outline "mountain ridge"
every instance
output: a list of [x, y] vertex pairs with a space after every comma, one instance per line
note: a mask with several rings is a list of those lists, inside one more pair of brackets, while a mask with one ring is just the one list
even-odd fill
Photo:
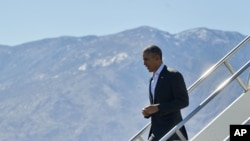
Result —
[[[60, 39], [64, 40], [71, 39], [75, 40], [84, 39], [95, 39], [99, 37], [105, 37], [115, 35], [121, 36], [123, 34], [133, 34], [130, 32], [141, 33], [145, 33], [142, 35], [153, 33], [157, 33], [166, 34], [170, 36], [178, 36], [191, 33], [192, 34], [200, 34], [203, 32], [211, 33], [212, 30], [212, 33], [220, 33], [224, 32], [225, 35], [227, 35], [231, 34], [231, 38], [234, 34], [236, 36], [240, 36], [241, 39], [241, 36], [247, 36], [235, 31], [226, 31], [215, 29], [217, 30], [204, 27], [190, 28], [192, 29], [185, 30], [178, 33], [174, 33], [172, 34], [166, 31], [161, 30], [153, 27], [147, 26], [141, 26], [139, 27], [138, 27], [130, 29], [115, 33], [111, 34], [98, 36], [96, 35], [89, 35], [77, 37], [78, 36], [63, 36], [47, 38], [42, 39], [34, 41], [27, 42], [12, 46], [4, 45], [0, 45], [0, 47], [13, 47], [20, 46], [28, 44], [35, 42], [39, 42], [39, 41], [43, 42], [47, 40], [47, 41], [52, 40]], [[210, 36], [212, 36], [211, 34]]]

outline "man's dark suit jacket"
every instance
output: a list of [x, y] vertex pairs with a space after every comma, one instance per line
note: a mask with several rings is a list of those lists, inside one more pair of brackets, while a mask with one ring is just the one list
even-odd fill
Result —
[[[148, 135], [152, 135], [155, 136], [154, 140], [158, 140], [162, 137], [169, 131], [177, 124], [182, 121], [181, 111], [180, 110], [185, 107], [189, 105], [189, 99], [185, 83], [182, 74], [177, 71], [164, 66], [164, 68], [163, 69], [159, 75], [155, 90], [155, 95], [153, 100], [152, 98], [152, 94], [150, 90], [149, 89], [150, 97], [150, 103], [153, 104], [159, 104], [158, 109], [159, 107], [159, 111], [151, 116], [151, 125], [150, 134]], [[187, 134], [184, 125], [181, 129], [181, 131], [186, 138], [187, 138]], [[178, 139], [177, 135], [176, 134], [170, 139]], [[150, 84], [152, 79], [151, 77]]]

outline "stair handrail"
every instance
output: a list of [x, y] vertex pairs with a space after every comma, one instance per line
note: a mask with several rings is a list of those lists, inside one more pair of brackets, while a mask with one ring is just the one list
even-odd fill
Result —
[[[187, 90], [189, 95], [199, 84], [200, 84], [212, 73], [218, 68], [233, 55], [242, 47], [250, 40], [250, 35], [249, 35], [246, 37], [238, 44], [228, 53], [220, 60], [206, 71], [202, 76], [197, 79], [197, 81], [195, 81]], [[148, 128], [152, 125], [151, 124], [150, 122], [145, 125], [147, 126], [145, 126], [130, 139], [129, 141], [133, 141], [134, 140]]]
[[204, 73], [203, 74], [200, 78], [196, 79], [198, 80], [194, 82], [188, 89], [188, 93], [190, 93], [192, 91], [202, 82], [213, 72], [218, 68], [228, 59], [233, 55], [242, 47], [250, 40], [250, 35], [249, 35], [246, 37], [238, 44], [227, 54], [224, 57], [211, 67]]
[[178, 130], [188, 121], [197, 113], [207, 104], [215, 97], [228, 85], [238, 77], [243, 72], [250, 66], [250, 60], [244, 65], [236, 72], [230, 77], [222, 83], [222, 84], [218, 86], [216, 90], [209, 95], [209, 97], [208, 97], [195, 109], [186, 117], [179, 123], [174, 127], [166, 134], [160, 139], [160, 141], [164, 141], [168, 139]]

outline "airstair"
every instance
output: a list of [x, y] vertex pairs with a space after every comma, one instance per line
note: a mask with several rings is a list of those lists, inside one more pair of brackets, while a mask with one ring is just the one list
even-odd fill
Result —
[[[247, 56], [248, 58], [243, 65], [240, 65], [240, 67], [236, 72], [229, 61], [232, 57], [236, 55], [241, 55], [237, 52], [244, 49], [244, 48], [248, 48], [248, 52], [250, 47], [247, 43], [249, 43], [250, 39], [250, 35], [244, 39], [237, 45], [227, 54], [209, 69], [196, 81], [188, 88], [188, 93], [190, 94], [196, 89], [210, 76], [217, 70], [221, 67], [225, 67], [231, 75], [225, 79], [226, 80], [219, 84], [217, 88], [207, 97], [179, 123], [174, 127], [163, 137], [162, 137], [160, 141], [165, 141], [171, 137], [175, 133], [180, 137], [182, 141], [187, 141], [181, 133], [180, 128], [184, 125], [191, 119], [208, 104], [212, 102], [226, 87], [230, 87], [232, 82], [236, 82], [242, 91], [232, 103], [231, 103], [225, 108], [207, 124], [206, 124], [204, 128], [194, 135], [190, 140], [193, 141], [229, 141], [229, 126], [233, 124], [246, 124], [250, 125], [250, 109], [249, 111], [250, 103], [250, 58], [250, 51]], [[145, 134], [149, 134], [147, 132], [151, 125], [149, 122], [145, 127], [141, 129], [138, 133], [131, 138], [130, 141], [146, 141]], [[247, 78], [245, 82], [239, 77], [245, 73]]]

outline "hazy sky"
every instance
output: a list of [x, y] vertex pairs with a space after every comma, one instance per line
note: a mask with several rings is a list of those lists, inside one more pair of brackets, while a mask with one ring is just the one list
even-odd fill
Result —
[[79, 37], [89, 35], [104, 35], [111, 34], [145, 25], [157, 28], [164, 31], [174, 34], [186, 30], [199, 27], [206, 27], [211, 29], [215, 29], [229, 31], [237, 31], [245, 35], [250, 35], [250, 20], [249, 16], [250, 0], [0, 0], [0, 44], [5, 45], [15, 45], [27, 42], [46, 38], [57, 37], [66, 35]]

